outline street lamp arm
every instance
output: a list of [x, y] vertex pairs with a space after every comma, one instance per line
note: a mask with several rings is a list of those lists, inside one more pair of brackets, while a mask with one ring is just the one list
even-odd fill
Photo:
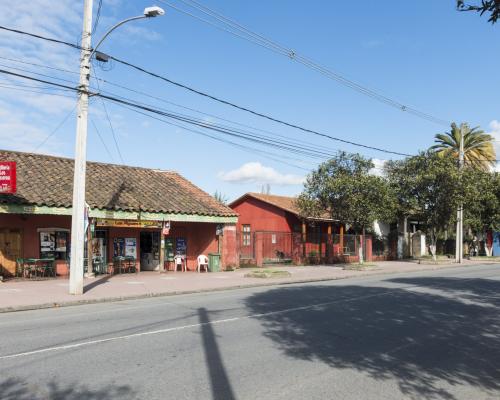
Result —
[[128, 18], [119, 22], [109, 29], [103, 36], [99, 41], [90, 54], [90, 55], [89, 59], [93, 59], [92, 58], [99, 47], [102, 43], [115, 29], [128, 22], [141, 19], [150, 18], [152, 18], [150, 16], [146, 15], [140, 15], [142, 16], [137, 16]]

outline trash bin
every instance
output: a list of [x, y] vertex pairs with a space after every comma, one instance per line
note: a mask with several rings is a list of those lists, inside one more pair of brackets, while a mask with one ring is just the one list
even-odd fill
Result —
[[216, 253], [210, 253], [209, 255], [208, 253], [209, 263], [209, 271], [212, 272], [219, 272], [220, 270], [220, 254]]

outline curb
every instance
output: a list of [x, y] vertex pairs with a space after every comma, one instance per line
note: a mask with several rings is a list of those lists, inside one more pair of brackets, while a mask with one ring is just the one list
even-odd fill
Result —
[[[375, 270], [367, 271], [358, 271], [366, 273], [360, 275], [356, 274], [334, 277], [301, 279], [292, 281], [278, 282], [264, 282], [234, 285], [225, 287], [178, 291], [162, 292], [153, 292], [136, 295], [108, 297], [101, 298], [70, 301], [6, 307], [0, 308], [0, 314], [14, 312], [35, 310], [68, 307], [104, 303], [160, 297], [167, 297], [171, 296], [208, 293], [261, 287], [281, 286], [308, 283], [332, 281], [371, 276], [430, 271], [445, 269], [469, 267], [474, 267], [477, 265], [437, 265], [426, 265], [434, 268], [417, 268], [406, 271], [379, 271]], [[493, 263], [482, 263], [479, 265], [491, 265], [500, 264], [491, 262]], [[415, 264], [424, 266], [426, 264]]]

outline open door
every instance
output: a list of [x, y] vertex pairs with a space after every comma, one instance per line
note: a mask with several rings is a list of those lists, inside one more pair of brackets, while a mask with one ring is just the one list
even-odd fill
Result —
[[152, 271], [160, 269], [160, 232], [152, 231], [154, 232], [146, 231], [140, 233], [140, 259], [141, 271]]
[[16, 260], [22, 257], [22, 234], [20, 230], [14, 229], [0, 229], [0, 275], [11, 276], [15, 276], [16, 272]]

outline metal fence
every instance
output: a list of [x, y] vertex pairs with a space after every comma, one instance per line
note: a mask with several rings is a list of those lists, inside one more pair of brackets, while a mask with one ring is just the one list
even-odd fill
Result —
[[[254, 263], [260, 260], [263, 264], [270, 263], [289, 263], [293, 262], [318, 263], [352, 262], [357, 260], [359, 256], [359, 247], [363, 243], [363, 253], [366, 260], [371, 253], [371, 235], [365, 235], [364, 239], [359, 235], [321, 234], [314, 232], [306, 234], [306, 241], [303, 242], [301, 233], [273, 232], [254, 232], [250, 234], [250, 242], [247, 237], [243, 241], [243, 233], [238, 233], [238, 250], [243, 263]], [[385, 244], [377, 243], [375, 256], [382, 255], [387, 252]]]

